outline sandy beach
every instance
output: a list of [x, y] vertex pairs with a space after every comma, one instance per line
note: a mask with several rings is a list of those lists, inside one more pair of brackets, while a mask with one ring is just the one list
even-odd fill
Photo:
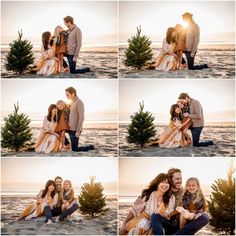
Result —
[[117, 199], [112, 197], [113, 198], [107, 198], [106, 202], [108, 210], [100, 215], [93, 218], [88, 217], [83, 215], [78, 211], [71, 216], [71, 220], [65, 220], [64, 222], [56, 223], [49, 225], [45, 225], [45, 217], [36, 218], [30, 221], [23, 221], [17, 222], [16, 219], [21, 211], [35, 199], [32, 197], [24, 197], [20, 196], [16, 197], [10, 196], [2, 196], [1, 201], [1, 234], [4, 235], [61, 235], [69, 234], [70, 235], [117, 235]]
[[[119, 203], [118, 217], [119, 221], [119, 227], [120, 227], [127, 215], [132, 205], [132, 203]], [[208, 224], [195, 234], [196, 235], [216, 235], [217, 233], [213, 231], [213, 227]]]
[[[142, 149], [137, 147], [133, 145], [129, 145], [126, 141], [127, 131], [127, 125], [120, 125], [119, 132], [119, 152], [120, 156], [125, 157], [154, 157], [152, 156], [161, 157], [171, 157], [169, 156], [178, 157], [211, 157], [215, 156], [222, 157], [222, 156], [233, 157], [235, 156], [235, 125], [215, 126], [205, 126], [202, 132], [201, 136], [201, 140], [212, 140], [216, 145], [205, 147], [196, 147], [190, 146], [182, 148], [174, 148], [170, 149], [164, 148], [160, 148], [157, 146], [147, 147]], [[162, 126], [157, 126], [157, 137], [161, 136], [160, 135], [166, 127], [165, 125], [160, 125]]]
[[[104, 47], [99, 49], [89, 50], [84, 49], [80, 54], [79, 58], [77, 61], [77, 67], [89, 67], [92, 71], [88, 73], [82, 74], [72, 74], [68, 73], [53, 75], [47, 77], [36, 75], [38, 74], [27, 73], [24, 75], [20, 76], [20, 78], [89, 78], [108, 79], [113, 78], [113, 79], [117, 78], [117, 52], [116, 47], [107, 47], [109, 48]], [[5, 61], [8, 49], [2, 49], [1, 54], [1, 78], [19, 78], [19, 76], [13, 73], [6, 71], [4, 66], [6, 62]], [[41, 54], [39, 49], [34, 49], [35, 63], [39, 60]]]
[[[208, 69], [200, 70], [196, 70], [192, 71], [187, 69], [183, 69], [176, 71], [167, 71], [169, 72], [157, 71], [152, 69], [148, 69], [139, 71], [129, 67], [126, 67], [123, 62], [125, 58], [125, 46], [120, 46], [119, 51], [119, 77], [122, 78], [181, 78], [185, 79], [192, 78], [210, 78], [217, 79], [215, 78], [224, 79], [230, 79], [228, 78], [234, 79], [235, 75], [235, 61], [234, 57], [235, 55], [235, 51], [234, 47], [230, 46], [225, 48], [215, 47], [217, 48], [205, 48], [199, 49], [195, 58], [195, 64], [207, 63], [209, 67]], [[153, 62], [160, 51], [160, 47], [155, 46], [153, 49]]]
[[[2, 157], [32, 157], [30, 156], [39, 157], [55, 156], [58, 157], [96, 157], [113, 157], [117, 156], [117, 128], [84, 128], [82, 134], [80, 138], [79, 145], [83, 146], [84, 145], [93, 144], [96, 148], [87, 152], [73, 152], [69, 150], [67, 151], [56, 152], [48, 154], [36, 153], [31, 150], [29, 151], [25, 150], [17, 153], [4, 149], [2, 149], [1, 153]], [[40, 128], [32, 128], [33, 135], [32, 142], [35, 142], [36, 138], [40, 135]]]

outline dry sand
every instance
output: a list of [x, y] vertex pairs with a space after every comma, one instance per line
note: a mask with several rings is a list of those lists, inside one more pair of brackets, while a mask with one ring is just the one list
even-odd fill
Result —
[[[162, 71], [157, 71], [153, 69], [143, 70], [139, 71], [131, 68], [124, 65], [124, 61], [125, 57], [124, 58], [125, 48], [120, 46], [119, 53], [119, 77], [122, 78], [181, 78], [185, 79], [190, 78], [208, 78], [217, 79], [215, 78], [223, 79], [228, 78], [235, 79], [235, 49], [229, 48], [224, 49], [216, 48], [207, 49], [207, 48], [203, 49], [199, 49], [195, 58], [195, 64], [203, 64], [207, 63], [209, 67], [208, 69], [198, 70], [193, 70], [183, 69], [175, 71], [170, 71], [166, 72]], [[154, 61], [160, 51], [160, 48], [154, 47], [153, 50], [153, 59]]]
[[70, 221], [66, 219], [64, 222], [56, 223], [49, 225], [45, 225], [45, 217], [41, 217], [34, 219], [30, 221], [24, 221], [24, 220], [17, 222], [16, 219], [21, 211], [28, 205], [32, 202], [34, 198], [30, 197], [9, 197], [5, 196], [0, 200], [2, 200], [1, 209], [1, 234], [4, 235], [63, 235], [67, 234], [72, 235], [117, 235], [117, 198], [108, 198], [106, 202], [108, 211], [94, 218], [89, 218], [91, 217], [81, 215], [79, 211], [78, 211], [72, 216]]
[[[123, 157], [155, 157], [153, 156], [160, 157], [172, 157], [170, 156], [177, 157], [211, 157], [216, 156], [223, 157], [221, 156], [234, 157], [235, 155], [235, 126], [223, 126], [225, 127], [217, 126], [205, 126], [202, 132], [201, 137], [201, 141], [208, 140], [212, 140], [216, 145], [205, 147], [196, 147], [190, 146], [182, 148], [174, 148], [170, 149], [164, 148], [160, 148], [157, 146], [146, 147], [141, 149], [133, 145], [128, 144], [126, 140], [127, 132], [127, 125], [120, 125], [119, 134], [119, 155]], [[161, 136], [160, 135], [167, 126], [157, 126], [157, 137]]]

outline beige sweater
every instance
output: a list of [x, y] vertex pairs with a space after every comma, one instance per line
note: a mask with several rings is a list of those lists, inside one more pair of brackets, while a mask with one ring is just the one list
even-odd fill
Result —
[[188, 26], [186, 30], [186, 41], [185, 50], [188, 51], [195, 53], [197, 52], [199, 42], [200, 38], [200, 30], [198, 25], [194, 22]]
[[72, 131], [81, 132], [84, 120], [84, 105], [82, 101], [77, 96], [74, 101], [71, 104], [70, 108], [69, 123], [69, 129]]
[[204, 122], [203, 111], [202, 107], [199, 101], [195, 100], [191, 98], [190, 109], [190, 114], [187, 113], [187, 117], [190, 117], [191, 118], [193, 123], [192, 127], [202, 127], [204, 126]]
[[82, 45], [82, 33], [80, 29], [75, 24], [72, 29], [69, 32], [68, 40], [67, 45], [67, 51], [68, 55], [73, 55], [77, 58], [79, 55], [80, 50]]

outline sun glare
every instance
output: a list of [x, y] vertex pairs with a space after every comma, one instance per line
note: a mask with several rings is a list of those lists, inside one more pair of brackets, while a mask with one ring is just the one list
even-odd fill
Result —
[[185, 29], [186, 28], [188, 27], [188, 23], [187, 22], [183, 22], [182, 25]]

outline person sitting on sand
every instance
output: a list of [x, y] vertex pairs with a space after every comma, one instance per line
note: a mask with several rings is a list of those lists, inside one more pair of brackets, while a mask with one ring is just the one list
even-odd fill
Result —
[[170, 123], [169, 125], [160, 136], [158, 141], [159, 145], [159, 147], [164, 148], [162, 147], [169, 148], [182, 147], [186, 145], [184, 142], [183, 132], [182, 129], [186, 124], [187, 122], [182, 123], [181, 109], [177, 104], [173, 104], [171, 107], [170, 112], [171, 117], [170, 119]]
[[[44, 189], [40, 191], [36, 198], [36, 203], [33, 204], [27, 207], [20, 215], [18, 219], [19, 220], [23, 219], [27, 220], [31, 220], [33, 218], [39, 217], [44, 215], [44, 208], [47, 206], [51, 208], [52, 209], [56, 204], [58, 200], [58, 196], [56, 192], [55, 193], [56, 186], [54, 181], [52, 180], [48, 180], [46, 184]], [[48, 224], [52, 223], [52, 216], [48, 216], [50, 217], [46, 217], [46, 223]]]
[[181, 229], [185, 226], [187, 221], [190, 221], [199, 217], [203, 214], [207, 214], [207, 203], [201, 189], [199, 181], [197, 178], [192, 177], [187, 180], [185, 188], [185, 192], [183, 196], [181, 206], [177, 207], [176, 209], [180, 214], [180, 229]]
[[57, 57], [55, 55], [56, 48], [56, 44], [52, 37], [50, 32], [47, 31], [42, 34], [42, 41], [41, 54], [42, 54], [40, 58], [36, 68], [38, 76], [39, 75], [45, 75], [47, 76], [52, 74], [56, 74], [58, 71], [59, 65], [59, 61]]
[[185, 124], [181, 129], [183, 131], [184, 139], [184, 143], [185, 145], [192, 144], [192, 142], [191, 138], [188, 133], [188, 129], [192, 126], [192, 122], [191, 118], [187, 117], [184, 117], [183, 114], [188, 113], [190, 113], [189, 108], [189, 106], [180, 101], [177, 101], [178, 106], [181, 108], [181, 122]]
[[64, 57], [67, 53], [67, 46], [68, 36], [68, 32], [64, 30], [61, 26], [58, 26], [55, 28], [54, 35], [56, 41], [56, 45], [55, 56], [58, 58], [59, 62], [59, 67], [58, 72], [60, 73], [61, 71], [63, 74], [66, 70], [63, 66], [63, 59]]
[[48, 113], [43, 122], [43, 127], [39, 136], [36, 142], [35, 147], [35, 152], [40, 153], [45, 153], [47, 154], [51, 152], [55, 152], [59, 150], [60, 136], [55, 132], [57, 124], [56, 114], [57, 112], [57, 108], [55, 104], [51, 104], [48, 109]]
[[193, 70], [200, 70], [205, 68], [209, 68], [207, 64], [198, 65], [194, 65], [194, 61], [197, 51], [200, 38], [200, 30], [198, 25], [193, 21], [192, 14], [188, 12], [187, 12], [182, 15], [184, 21], [187, 23], [186, 32], [185, 50], [184, 52], [186, 56], [187, 59], [188, 69]]
[[151, 234], [152, 230], [151, 220], [154, 214], [159, 214], [165, 217], [169, 214], [174, 210], [174, 197], [170, 195], [170, 186], [168, 178], [168, 175], [164, 173], [160, 173], [155, 179], [153, 179], [147, 188], [143, 190], [141, 195], [135, 202], [132, 208], [128, 214], [120, 229], [120, 235], [128, 234], [129, 235], [142, 235]]
[[61, 100], [60, 100], [56, 102], [57, 110], [57, 125], [54, 131], [60, 135], [59, 150], [63, 150], [68, 148], [68, 146], [65, 146], [65, 132], [69, 130], [69, 115], [70, 111], [65, 102]]
[[166, 38], [164, 38], [162, 46], [162, 50], [158, 56], [156, 60], [155, 67], [156, 70], [163, 71], [172, 71], [177, 69], [179, 61], [177, 55], [175, 54], [177, 43], [176, 39], [177, 33], [176, 29], [172, 27], [169, 27], [166, 34]]
[[182, 64], [182, 55], [185, 50], [186, 34], [184, 27], [180, 24], [178, 24], [175, 26], [176, 32], [177, 30], [176, 45], [175, 52], [178, 58], [179, 64], [178, 68], [180, 69], [185, 67], [186, 65], [186, 63]]

